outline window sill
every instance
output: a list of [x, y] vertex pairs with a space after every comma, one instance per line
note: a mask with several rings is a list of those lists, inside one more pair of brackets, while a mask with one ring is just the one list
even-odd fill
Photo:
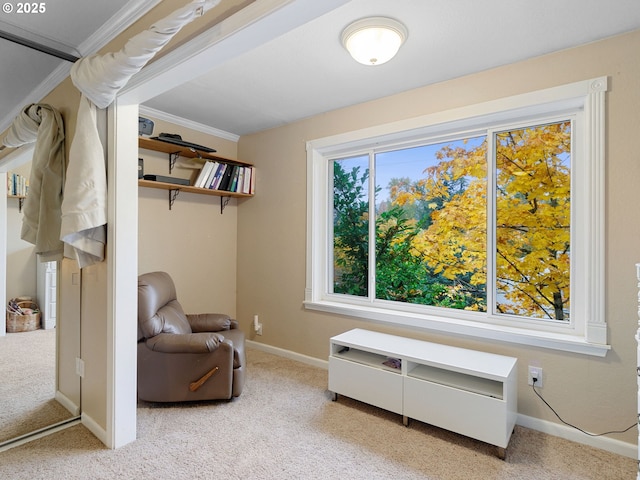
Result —
[[483, 340], [489, 339], [504, 342], [544, 348], [601, 357], [605, 357], [611, 347], [608, 345], [589, 343], [582, 337], [572, 335], [544, 332], [528, 329], [524, 329], [486, 324], [482, 324], [461, 319], [447, 318], [388, 310], [367, 306], [348, 305], [324, 300], [322, 301], [305, 301], [303, 306], [307, 309], [348, 316], [367, 320], [437, 332], [472, 337]]

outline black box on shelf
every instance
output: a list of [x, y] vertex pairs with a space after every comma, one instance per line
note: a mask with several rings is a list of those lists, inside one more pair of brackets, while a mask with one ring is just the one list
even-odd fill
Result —
[[169, 183], [189, 186], [191, 182], [187, 179], [178, 178], [159, 175], [151, 174], [147, 174], [143, 176], [144, 180], [156, 181], [160, 182]]

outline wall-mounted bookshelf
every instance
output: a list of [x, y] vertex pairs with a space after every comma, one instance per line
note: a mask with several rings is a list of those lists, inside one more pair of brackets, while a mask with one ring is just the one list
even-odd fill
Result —
[[[169, 156], [169, 172], [171, 173], [174, 165], [179, 157], [190, 158], [196, 158], [202, 160], [203, 166], [208, 161], [216, 162], [221, 164], [249, 168], [255, 174], [253, 165], [248, 163], [223, 157], [202, 151], [198, 151], [189, 147], [185, 147], [145, 137], [139, 137], [139, 148], [165, 153]], [[222, 213], [230, 198], [249, 198], [253, 196], [253, 193], [244, 193], [237, 191], [231, 191], [223, 189], [204, 188], [192, 185], [186, 185], [150, 180], [141, 179], [137, 182], [140, 187], [160, 189], [168, 191], [169, 201], [169, 209], [171, 209], [179, 193], [184, 192], [204, 195], [217, 196], [221, 198], [220, 203]]]

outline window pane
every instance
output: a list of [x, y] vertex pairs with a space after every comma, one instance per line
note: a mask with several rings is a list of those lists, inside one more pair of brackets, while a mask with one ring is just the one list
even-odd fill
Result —
[[570, 171], [571, 122], [563, 122], [503, 132], [496, 135], [496, 289], [496, 312], [535, 318], [542, 318], [569, 321], [570, 277]]
[[376, 178], [376, 298], [449, 308], [486, 311], [486, 136], [477, 137], [377, 154], [375, 158]]
[[333, 161], [333, 293], [337, 293], [364, 296], [368, 296], [368, 266], [369, 256], [368, 252], [369, 244], [368, 240], [369, 232], [369, 161], [368, 156], [362, 156]]

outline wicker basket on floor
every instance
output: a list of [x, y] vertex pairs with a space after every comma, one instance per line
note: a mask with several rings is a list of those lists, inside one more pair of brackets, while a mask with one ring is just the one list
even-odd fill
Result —
[[16, 312], [7, 311], [6, 318], [6, 329], [7, 333], [12, 333], [32, 331], [36, 330], [40, 328], [40, 320], [41, 316], [37, 303], [29, 301], [16, 302], [20, 308], [27, 308], [31, 309], [36, 313], [27, 314], [23, 315], [15, 313]]

